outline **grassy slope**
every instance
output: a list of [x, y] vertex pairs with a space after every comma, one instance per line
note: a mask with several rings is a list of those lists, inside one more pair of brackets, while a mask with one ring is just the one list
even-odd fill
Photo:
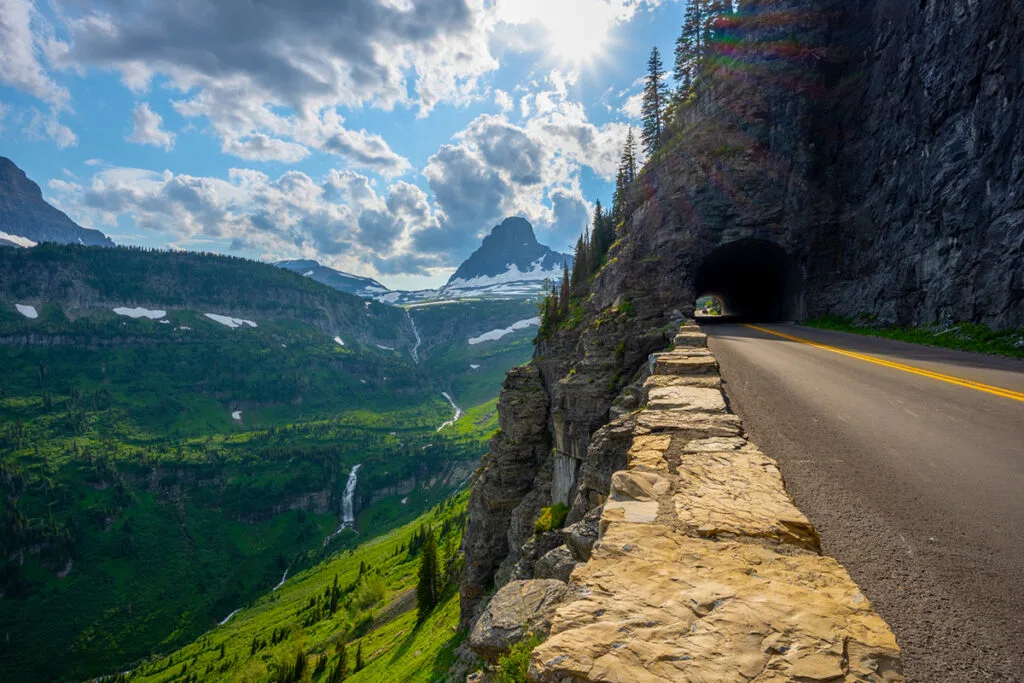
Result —
[[1024, 358], [1024, 329], [994, 330], [982, 325], [964, 323], [942, 327], [933, 326], [909, 327], [894, 325], [877, 326], [870, 318], [853, 319], [834, 316], [825, 316], [806, 321], [807, 326], [886, 338], [920, 344], [1020, 358]]
[[[0, 624], [19, 624], [17, 629], [4, 628], [0, 664], [15, 681], [87, 676], [150, 651], [186, 642], [236, 606], [275, 584], [285, 566], [308, 563], [307, 552], [338, 524], [335, 515], [279, 510], [309, 491], [326, 490], [335, 511], [351, 465], [363, 462], [360, 483], [364, 491], [459, 458], [472, 461], [484, 451], [479, 432], [461, 426], [438, 436], [435, 427], [450, 416], [450, 407], [419, 369], [402, 356], [351, 344], [342, 348], [322, 333], [286, 321], [230, 330], [189, 311], [175, 311], [167, 325], [106, 315], [88, 321], [93, 337], [157, 338], [158, 343], [105, 348], [0, 346], [0, 362], [6, 370], [0, 380], [0, 462], [4, 476], [5, 550], [28, 548], [23, 562], [4, 560]], [[363, 533], [371, 535], [415, 516], [449, 490], [439, 486], [381, 500], [362, 513]], [[43, 314], [46, 325], [75, 329], [54, 306]], [[234, 408], [244, 410], [241, 425], [230, 419]], [[65, 580], [56, 577], [70, 559], [72, 569]], [[0, 326], [19, 324], [7, 314]], [[173, 344], [161, 339], [176, 333]]]
[[[130, 680], [160, 682], [182, 680], [194, 674], [202, 681], [267, 681], [282, 665], [294, 662], [300, 650], [306, 658], [308, 672], [302, 680], [324, 680], [339, 658], [339, 648], [345, 646], [350, 669], [354, 666], [358, 644], [361, 638], [364, 668], [349, 675], [347, 681], [434, 681], [451, 665], [453, 651], [466, 634], [457, 632], [458, 600], [453, 578], [447, 587], [444, 601], [420, 627], [416, 625], [415, 601], [407, 598], [415, 586], [419, 555], [406, 550], [415, 531], [426, 524], [443, 533], [439, 542], [442, 557], [449, 556], [460, 544], [468, 493], [464, 492], [408, 524], [333, 557], [289, 579], [279, 590], [266, 594], [240, 611], [225, 625], [217, 627], [176, 652], [139, 664]], [[310, 617], [327, 602], [322, 598], [336, 579], [344, 594], [336, 614], [323, 613], [318, 620]], [[310, 674], [320, 654], [329, 656], [327, 672], [314, 677]], [[253, 641], [268, 643], [253, 653]], [[360, 565], [370, 568], [360, 577]], [[317, 605], [310, 609], [311, 597]]]

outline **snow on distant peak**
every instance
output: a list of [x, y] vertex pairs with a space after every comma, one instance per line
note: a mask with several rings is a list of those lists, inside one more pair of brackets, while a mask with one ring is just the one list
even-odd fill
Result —
[[6, 241], [14, 244], [20, 247], [29, 248], [37, 246], [37, 242], [25, 237], [15, 235], [0, 231], [0, 241]]
[[166, 316], [166, 311], [157, 309], [148, 309], [141, 307], [132, 308], [124, 307], [116, 307], [112, 311], [118, 315], [137, 319], [140, 318], [146, 318], [156, 320]]
[[483, 275], [467, 279], [459, 278], [451, 280], [443, 289], [461, 289], [487, 287], [502, 284], [526, 281], [540, 281], [560, 278], [562, 274], [562, 269], [559, 265], [548, 269], [543, 268], [544, 257], [540, 257], [531, 263], [529, 270], [521, 271], [516, 264], [512, 264], [502, 273], [495, 275]]
[[38, 313], [34, 306], [30, 305], [22, 304], [16, 304], [15, 306], [19, 313], [20, 313], [27, 318], [32, 319], [38, 319]]
[[206, 317], [230, 328], [236, 328], [244, 326], [248, 326], [254, 328], [258, 327], [256, 323], [250, 320], [241, 319], [212, 313], [204, 313]]
[[540, 326], [540, 317], [533, 317], [531, 318], [518, 321], [506, 328], [492, 330], [476, 337], [469, 338], [468, 343], [474, 345], [488, 341], [494, 341], [499, 339], [518, 330], [525, 329], [532, 326]]

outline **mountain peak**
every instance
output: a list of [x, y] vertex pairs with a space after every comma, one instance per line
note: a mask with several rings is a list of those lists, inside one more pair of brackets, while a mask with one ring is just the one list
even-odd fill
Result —
[[0, 232], [38, 242], [77, 243], [98, 246], [114, 246], [113, 242], [100, 231], [81, 227], [65, 214], [45, 201], [39, 185], [33, 181], [11, 159], [0, 156]]
[[563, 263], [572, 264], [572, 257], [555, 251], [537, 241], [533, 228], [529, 221], [521, 217], [508, 217], [492, 228], [491, 232], [484, 238], [481, 245], [456, 271], [449, 280], [446, 288], [470, 285], [477, 286], [520, 281], [539, 281], [560, 276]]

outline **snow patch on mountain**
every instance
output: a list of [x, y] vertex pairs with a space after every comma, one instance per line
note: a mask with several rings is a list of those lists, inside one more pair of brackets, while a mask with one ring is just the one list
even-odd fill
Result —
[[16, 304], [15, 307], [17, 311], [27, 318], [32, 319], [38, 319], [38, 313], [34, 306], [25, 304]]
[[0, 231], [0, 243], [7, 242], [19, 247], [26, 248], [35, 247], [38, 243], [26, 237], [15, 235]]
[[141, 318], [146, 318], [156, 320], [166, 316], [166, 311], [157, 309], [148, 309], [141, 307], [130, 308], [126, 307], [117, 307], [112, 309], [116, 315], [124, 316], [136, 319]]
[[470, 345], [474, 345], [488, 341], [494, 341], [514, 332], [522, 329], [526, 329], [532, 326], [540, 326], [540, 317], [532, 317], [532, 318], [521, 320], [514, 323], [508, 327], [489, 331], [476, 337], [471, 337], [467, 340]]
[[244, 326], [255, 328], [258, 327], [256, 323], [250, 320], [242, 319], [211, 313], [205, 313], [204, 315], [210, 319], [231, 328], [236, 328]]

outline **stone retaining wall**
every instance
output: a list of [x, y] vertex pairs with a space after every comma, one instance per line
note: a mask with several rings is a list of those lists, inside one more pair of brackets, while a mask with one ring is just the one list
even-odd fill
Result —
[[653, 375], [644, 384], [646, 407], [638, 414], [627, 469], [613, 474], [610, 495], [600, 516], [600, 535], [587, 562], [574, 565], [564, 603], [554, 612], [549, 639], [533, 651], [529, 679], [556, 682], [735, 681], [902, 681], [900, 652], [894, 636], [838, 561], [821, 555], [817, 532], [787, 494], [777, 464], [745, 438], [739, 418], [727, 411], [716, 361], [706, 347], [706, 337], [694, 323], [686, 323], [675, 338], [675, 350], [652, 358]]

